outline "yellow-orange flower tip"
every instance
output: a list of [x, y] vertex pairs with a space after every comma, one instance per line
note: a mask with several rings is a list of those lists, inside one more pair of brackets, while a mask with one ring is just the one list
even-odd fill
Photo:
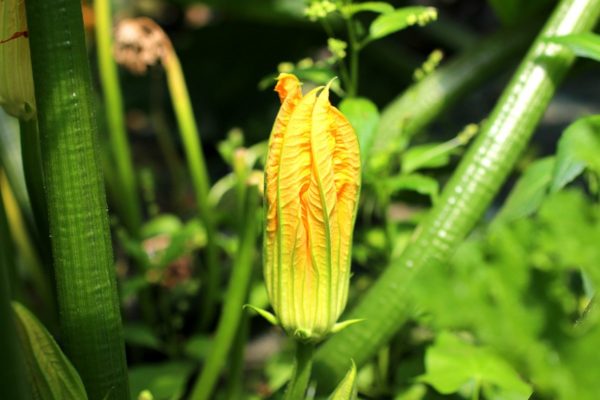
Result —
[[329, 103], [329, 89], [331, 82], [326, 87], [318, 87], [303, 95], [300, 81], [293, 74], [281, 73], [274, 88], [280, 97], [281, 105], [271, 133], [265, 173], [265, 206], [266, 220], [264, 250], [264, 273], [269, 297], [280, 325], [291, 335], [301, 340], [319, 341], [332, 331], [346, 303], [350, 276], [350, 257], [353, 227], [360, 188], [360, 158], [357, 137], [352, 127], [340, 111]]

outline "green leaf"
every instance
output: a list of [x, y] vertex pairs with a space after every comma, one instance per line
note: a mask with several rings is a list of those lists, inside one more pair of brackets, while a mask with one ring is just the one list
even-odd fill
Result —
[[563, 36], [551, 37], [547, 39], [548, 41], [567, 46], [578, 56], [591, 59], [596, 61], [600, 61], [600, 35], [595, 34], [588, 32], [580, 33]]
[[129, 371], [130, 391], [132, 399], [137, 399], [139, 394], [145, 390], [149, 390], [153, 395], [155, 400], [164, 400], [176, 398], [181, 398], [185, 390], [185, 386], [188, 378], [193, 369], [193, 363], [179, 362], [168, 362], [160, 364], [150, 364], [132, 367]]
[[437, 17], [437, 11], [431, 7], [415, 6], [413, 7], [407, 7], [395, 10], [396, 11], [380, 15], [374, 20], [370, 26], [369, 33], [369, 40], [373, 40], [381, 38], [416, 24], [423, 25], [436, 19]]
[[432, 202], [436, 202], [439, 191], [439, 183], [434, 179], [425, 175], [415, 174], [411, 174], [409, 175], [401, 175], [393, 177], [387, 180], [386, 183], [387, 188], [393, 193], [404, 190], [413, 191], [430, 197]]
[[[23, 306], [17, 302], [13, 302], [13, 310], [16, 317], [18, 334], [27, 368], [27, 372], [34, 400], [54, 400], [87, 399], [87, 395], [80, 376], [52, 337], [40, 322]], [[6, 368], [11, 366], [2, 366]]]
[[600, 175], [600, 162], [597, 155], [600, 154], [600, 115], [596, 115], [579, 119], [567, 127], [559, 141], [555, 167], [550, 188], [551, 192], [556, 192], [581, 174], [586, 167], [591, 169]]
[[357, 400], [357, 372], [355, 363], [352, 361], [351, 367], [347, 374], [329, 398], [329, 400]]
[[402, 157], [402, 171], [405, 173], [410, 173], [422, 168], [437, 168], [445, 166], [450, 162], [451, 151], [455, 148], [446, 149], [442, 147], [443, 143], [429, 143], [427, 144], [412, 147], [406, 151]]
[[342, 101], [339, 106], [340, 111], [345, 115], [355, 130], [358, 137], [361, 156], [361, 163], [365, 165], [366, 158], [369, 153], [373, 139], [373, 135], [376, 130], [379, 119], [379, 112], [376, 105], [368, 99], [359, 97], [357, 98], [347, 98]]
[[426, 373], [419, 379], [429, 384], [442, 394], [449, 394], [457, 392], [467, 384], [471, 384], [498, 395], [498, 398], [520, 399], [524, 400], [528, 399], [532, 392], [531, 387], [521, 379], [516, 371], [502, 358], [486, 347], [477, 347], [463, 341], [453, 334], [446, 332], [442, 332], [438, 336], [434, 345], [428, 348], [425, 358]]
[[533, 162], [526, 170], [518, 180], [504, 204], [495, 221], [510, 221], [525, 217], [530, 215], [537, 211], [547, 194], [548, 188], [552, 179], [555, 163], [555, 157], [548, 157]]
[[348, 18], [357, 13], [366, 11], [371, 12], [382, 14], [386, 14], [394, 11], [394, 7], [390, 4], [385, 2], [366, 2], [360, 3], [347, 5], [342, 8], [342, 11]]

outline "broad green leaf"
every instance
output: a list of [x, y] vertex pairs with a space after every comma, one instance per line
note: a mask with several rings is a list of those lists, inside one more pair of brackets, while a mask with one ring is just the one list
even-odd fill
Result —
[[365, 166], [366, 157], [369, 153], [374, 133], [377, 127], [379, 120], [379, 112], [376, 105], [371, 101], [365, 98], [346, 98], [340, 103], [339, 108], [342, 113], [346, 116], [351, 124], [354, 128], [358, 137], [360, 147], [361, 159], [361, 163]]
[[197, 334], [193, 336], [186, 341], [184, 349], [184, 352], [186, 356], [194, 360], [202, 360], [206, 359], [211, 350], [213, 342], [212, 338], [206, 335]]
[[189, 376], [193, 369], [193, 363], [179, 362], [169, 362], [160, 364], [150, 364], [137, 366], [130, 368], [129, 374], [131, 399], [136, 399], [142, 391], [147, 390], [151, 392], [155, 400], [167, 400], [179, 398], [184, 394], [185, 386]]
[[524, 172], [515, 185], [495, 220], [500, 221], [511, 221], [528, 216], [536, 212], [547, 194], [552, 177], [555, 164], [555, 157], [549, 157], [533, 162]]
[[447, 332], [442, 332], [438, 336], [434, 345], [428, 348], [425, 358], [426, 373], [420, 377], [420, 380], [432, 385], [437, 391], [443, 394], [455, 393], [465, 386], [470, 384], [479, 387], [483, 387], [485, 391], [498, 395], [498, 398], [506, 398], [524, 400], [528, 399], [532, 392], [531, 387], [523, 381], [509, 363], [488, 348], [475, 346], [460, 339], [456, 336]]
[[413, 25], [424, 25], [436, 19], [437, 17], [437, 11], [431, 7], [413, 6], [415, 7], [407, 7], [395, 10], [395, 11], [381, 15], [374, 20], [370, 26], [369, 33], [369, 40], [373, 40], [378, 39], [399, 31]]
[[383, 14], [389, 13], [394, 11], [394, 7], [390, 4], [385, 2], [365, 2], [352, 4], [347, 5], [342, 8], [342, 12], [349, 17], [357, 13], [366, 11], [378, 13]]
[[[47, 330], [26, 308], [17, 302], [13, 302], [13, 310], [16, 316], [18, 334], [27, 368], [27, 372], [34, 400], [84, 400], [88, 398], [80, 377], [76, 371]], [[6, 368], [10, 366], [2, 366]]]
[[600, 173], [600, 167], [598, 164], [598, 155], [600, 151], [600, 115], [596, 115], [580, 119], [568, 126], [561, 137], [558, 146], [556, 161], [550, 192], [556, 192], [581, 174], [588, 163], [598, 173]]
[[429, 196], [433, 202], [436, 202], [439, 191], [439, 183], [434, 179], [425, 175], [415, 174], [411, 174], [409, 175], [401, 175], [390, 178], [387, 180], [386, 184], [389, 190], [393, 193], [405, 190], [412, 191]]
[[357, 400], [357, 373], [355, 364], [352, 361], [351, 367], [349, 371], [343, 379], [329, 398], [329, 400]]
[[595, 34], [588, 32], [583, 33], [573, 34], [570, 35], [553, 37], [546, 39], [549, 41], [567, 46], [578, 56], [591, 59], [596, 61], [600, 61], [600, 35]]

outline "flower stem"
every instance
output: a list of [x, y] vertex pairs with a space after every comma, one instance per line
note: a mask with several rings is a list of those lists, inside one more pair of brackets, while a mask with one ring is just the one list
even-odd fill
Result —
[[123, 337], [103, 178], [100, 168], [100, 157], [90, 71], [86, 49], [81, 4], [74, 0], [27, 0], [26, 5], [41, 145], [47, 204], [58, 299], [62, 341], [65, 352], [80, 374], [90, 400], [105, 399], [109, 392], [111, 400], [129, 400], [128, 378]]
[[295, 363], [291, 379], [287, 387], [284, 399], [287, 400], [304, 400], [310, 378], [312, 366], [314, 350], [314, 344], [297, 341], [296, 346]]
[[244, 220], [240, 234], [240, 240], [232, 275], [226, 295], [222, 313], [213, 342], [211, 351], [206, 361], [192, 392], [190, 399], [195, 400], [203, 400], [210, 399], [220, 373], [227, 359], [228, 354], [238, 331], [242, 318], [243, 306], [246, 301], [252, 274], [252, 268], [255, 257], [255, 244], [259, 229], [256, 223], [256, 212], [258, 208], [258, 194], [256, 188], [248, 188], [246, 196]]
[[206, 261], [206, 276], [204, 290], [204, 296], [201, 319], [201, 326], [206, 328], [213, 318], [218, 296], [219, 282], [218, 251], [216, 243], [216, 231], [213, 211], [208, 200], [209, 188], [209, 178], [201, 145], [200, 138], [184, 76], [180, 62], [173, 49], [163, 60], [163, 65], [167, 74], [168, 86], [171, 94], [171, 98], [182, 138], [193, 185], [195, 191], [198, 210], [207, 232]]
[[118, 178], [118, 188], [122, 200], [116, 203], [116, 207], [121, 208], [120, 215], [130, 234], [137, 236], [142, 220], [142, 214], [130, 148], [127, 137], [123, 115], [123, 102], [118, 79], [118, 70], [112, 52], [113, 46], [111, 0], [98, 0], [94, 2], [95, 22], [95, 28], [97, 44], [98, 64], [101, 84], [105, 99], [104, 104], [106, 108], [107, 127], [110, 147], [115, 163], [115, 168]]

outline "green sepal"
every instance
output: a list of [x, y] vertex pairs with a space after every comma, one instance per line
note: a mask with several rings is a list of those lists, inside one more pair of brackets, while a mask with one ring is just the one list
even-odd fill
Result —
[[275, 326], [280, 326], [280, 324], [276, 316], [270, 312], [255, 306], [248, 304], [247, 304], [242, 307], [247, 308], [248, 308], [256, 312], [257, 313], [270, 323]]
[[341, 331], [351, 325], [364, 321], [364, 319], [352, 319], [348, 320], [336, 323], [331, 330], [331, 334], [337, 333]]
[[329, 400], [355, 400], [358, 398], [357, 387], [357, 373], [356, 366], [353, 360], [351, 360], [351, 368], [343, 379], [328, 399]]

